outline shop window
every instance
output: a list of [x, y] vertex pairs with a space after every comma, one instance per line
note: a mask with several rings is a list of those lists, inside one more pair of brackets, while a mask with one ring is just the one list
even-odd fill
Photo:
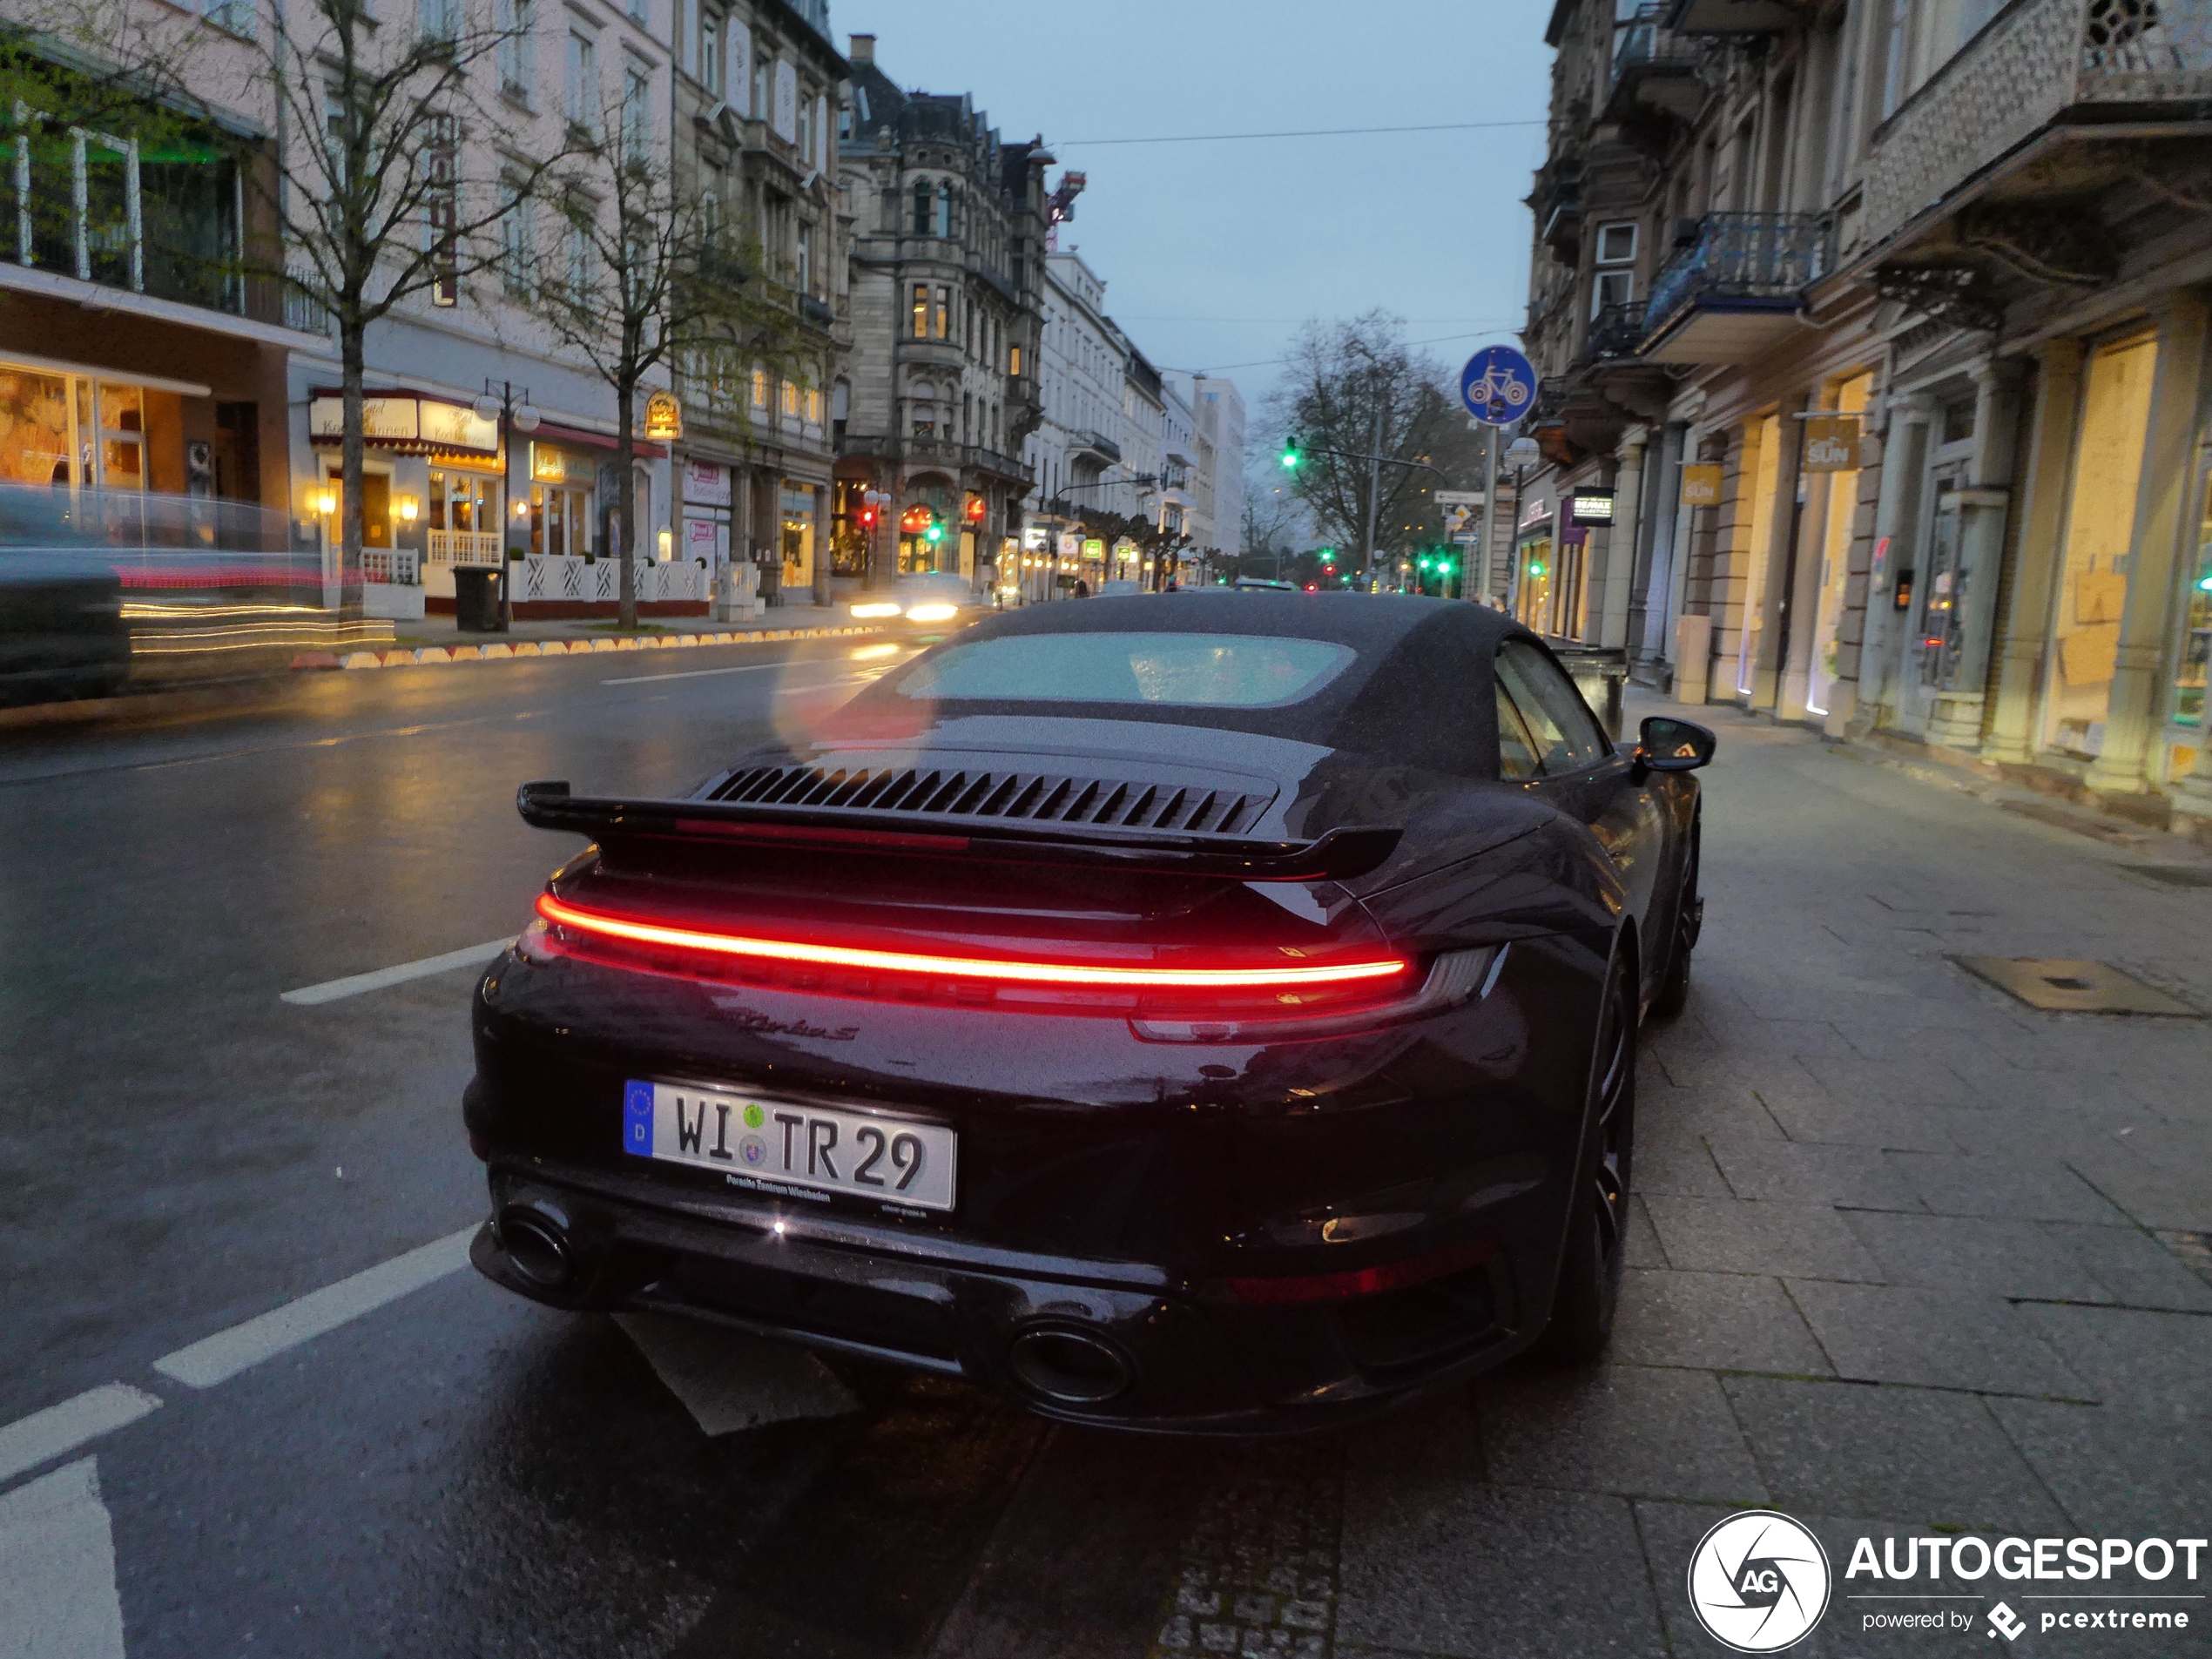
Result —
[[[1806, 543], [1820, 548], [1820, 556], [1807, 694], [1808, 712], [1827, 715], [1838, 675], [1839, 631], [1850, 568], [1850, 551], [1857, 517], [1859, 475], [1856, 468], [1811, 475], [1805, 525], [1814, 532]], [[1838, 414], [1864, 415], [1874, 380], [1870, 372], [1852, 377], [1838, 388], [1834, 407]]]
[[2202, 747], [2206, 725], [2208, 661], [2212, 659], [2212, 464], [2208, 464], [2198, 486], [2202, 515], [2195, 559], [2188, 570], [2185, 607], [2185, 625], [2170, 715], [2171, 723], [2197, 733], [2195, 747]]
[[530, 493], [530, 553], [551, 556], [578, 556], [592, 552], [592, 490], [550, 485], [533, 485]]
[[1776, 512], [1782, 423], [1778, 414], [1764, 416], [1751, 433], [1740, 464], [1751, 476], [1751, 496], [1744, 536], [1727, 570], [1716, 572], [1723, 602], [1734, 584], [1728, 577], [1741, 577], [1736, 691], [1740, 695], [1752, 691], [1764, 630], [1763, 613], [1766, 570]]
[[2155, 335], [2148, 334], [2103, 347], [2092, 354], [2084, 385], [2080, 435], [2076, 453], [2047, 685], [2045, 742], [2049, 747], [2090, 758], [2101, 753], [2128, 590], [2132, 538], [2157, 350]]
[[787, 589], [811, 587], [813, 580], [813, 559], [816, 527], [813, 489], [785, 480], [780, 493], [782, 585]]
[[74, 483], [71, 459], [74, 450], [68, 382], [64, 377], [0, 368], [0, 482], [38, 485]]

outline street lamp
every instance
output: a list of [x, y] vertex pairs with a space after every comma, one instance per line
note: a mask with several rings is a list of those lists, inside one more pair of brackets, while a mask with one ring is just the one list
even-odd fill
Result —
[[[487, 378], [484, 394], [474, 401], [471, 411], [481, 420], [499, 421], [499, 446], [503, 482], [512, 491], [511, 434], [518, 432], [526, 435], [540, 426], [542, 415], [529, 401], [529, 389], [502, 380], [496, 382]], [[504, 631], [511, 632], [514, 619], [513, 575], [502, 530], [498, 564]], [[527, 502], [518, 500], [513, 503], [517, 522], [525, 516]]]

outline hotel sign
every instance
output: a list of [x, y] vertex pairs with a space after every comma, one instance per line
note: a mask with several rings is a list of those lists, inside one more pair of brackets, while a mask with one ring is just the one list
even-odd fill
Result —
[[[368, 443], [496, 455], [499, 448], [498, 421], [480, 417], [468, 406], [403, 395], [365, 396], [362, 402], [363, 437]], [[317, 394], [310, 401], [310, 437], [320, 439], [343, 439], [344, 411], [342, 395]]]

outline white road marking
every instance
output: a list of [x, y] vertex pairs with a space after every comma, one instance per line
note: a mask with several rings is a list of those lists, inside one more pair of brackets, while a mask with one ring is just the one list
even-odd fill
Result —
[[91, 1440], [134, 1422], [162, 1406], [158, 1396], [121, 1384], [108, 1383], [0, 1427], [0, 1482], [71, 1451]]
[[614, 1315], [615, 1321], [636, 1343], [658, 1375], [710, 1437], [785, 1420], [837, 1416], [859, 1409], [859, 1402], [813, 1354], [799, 1347], [667, 1314], [642, 1313]]
[[314, 1006], [382, 988], [412, 980], [487, 962], [508, 948], [515, 941], [509, 936], [435, 956], [281, 993], [280, 1000], [294, 1005]]
[[125, 1654], [111, 1516], [99, 1494], [96, 1459], [87, 1457], [0, 1496], [0, 1659], [123, 1659]]
[[197, 1342], [152, 1362], [155, 1371], [195, 1388], [212, 1387], [256, 1364], [324, 1334], [462, 1268], [468, 1262], [468, 1246], [477, 1228], [472, 1225]]

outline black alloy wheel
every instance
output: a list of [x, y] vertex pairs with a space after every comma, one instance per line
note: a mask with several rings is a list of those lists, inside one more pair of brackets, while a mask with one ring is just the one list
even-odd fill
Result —
[[1673, 934], [1663, 977], [1649, 1007], [1651, 1015], [1670, 1018], [1680, 1014], [1686, 1005], [1691, 975], [1692, 956], [1702, 929], [1703, 902], [1699, 890], [1701, 819], [1693, 819], [1689, 853], [1684, 864], [1676, 905]]
[[1616, 1312], [1625, 1253], [1633, 1151], [1637, 1020], [1631, 980], [1618, 954], [1609, 973], [1594, 1051], [1586, 1139], [1551, 1315], [1541, 1347], [1545, 1358], [1556, 1364], [1585, 1365], [1599, 1358], [1609, 1340]]

